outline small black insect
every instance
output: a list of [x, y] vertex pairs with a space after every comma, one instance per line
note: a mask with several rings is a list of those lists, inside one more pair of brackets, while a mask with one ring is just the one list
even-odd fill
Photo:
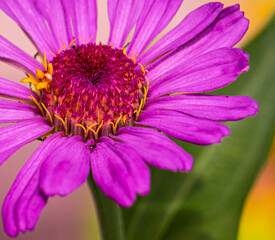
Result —
[[77, 49], [76, 48], [73, 44], [72, 48], [77, 52], [79, 56], [81, 55], [80, 51]]
[[90, 148], [91, 150], [96, 148], [96, 144], [92, 144], [94, 145], [90, 145]]

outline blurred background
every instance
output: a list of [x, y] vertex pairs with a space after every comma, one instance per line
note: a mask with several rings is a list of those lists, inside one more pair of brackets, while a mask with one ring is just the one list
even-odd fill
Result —
[[[99, 233], [94, 206], [90, 192], [86, 184], [65, 198], [56, 197], [49, 200], [49, 203], [44, 210], [36, 227], [33, 232], [19, 235], [17, 239], [24, 240], [44, 240], [48, 239], [57, 240], [85, 240], [90, 239], [95, 240], [99, 239]], [[275, 240], [275, 230], [274, 226], [275, 220], [275, 140], [271, 151], [264, 167], [248, 197], [244, 208], [240, 226], [239, 236], [238, 240]], [[237, 3], [241, 4], [241, 8], [245, 13], [246, 17], [250, 19], [250, 27], [247, 34], [240, 44], [240, 48], [254, 37], [261, 32], [275, 11], [275, 0], [238, 0], [238, 1], [226, 0], [220, 1], [226, 5], [231, 5]], [[36, 141], [24, 147], [18, 151], [4, 164], [0, 167], [0, 207], [10, 187], [18, 172], [40, 143]], [[31, 55], [33, 55], [37, 52], [30, 42], [17, 25], [0, 10], [0, 33], [5, 37]], [[99, 0], [98, 5], [99, 16], [98, 23], [99, 23], [97, 41], [107, 42], [108, 37], [109, 25], [107, 18], [107, 5], [105, 1]], [[175, 17], [162, 34], [163, 35], [179, 23], [186, 14], [199, 6], [208, 2], [204, 0], [185, 0]], [[7, 64], [0, 63], [1, 78], [2, 77], [19, 82], [25, 75]], [[5, 235], [2, 224], [2, 219], [0, 219], [0, 240], [7, 240], [12, 239]]]

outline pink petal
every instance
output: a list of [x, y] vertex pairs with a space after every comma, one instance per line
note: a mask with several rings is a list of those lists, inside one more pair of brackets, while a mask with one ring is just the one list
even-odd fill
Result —
[[136, 54], [141, 54], [153, 40], [168, 24], [175, 15], [183, 0], [161, 0], [163, 1], [155, 0], [148, 0], [144, 6], [142, 10], [141, 14], [137, 21], [134, 34], [130, 44], [126, 51], [129, 53], [132, 51]]
[[43, 1], [39, 0], [35, 0], [33, 4], [39, 12], [39, 14], [43, 16], [47, 21], [54, 37], [58, 48], [64, 47], [63, 46], [62, 40], [67, 46], [70, 42], [68, 38], [67, 33], [65, 19], [63, 8], [62, 4], [61, 4], [60, 0]]
[[130, 32], [134, 26], [137, 20], [141, 13], [142, 8], [143, 9], [145, 1], [143, 0], [135, 1], [137, 0], [108, 0], [108, 12], [110, 24], [110, 31], [109, 42], [113, 44], [117, 47], [123, 47], [128, 36]]
[[244, 17], [244, 13], [239, 10], [239, 4], [232, 6], [228, 7], [222, 10], [214, 22], [190, 41], [176, 48], [172, 51], [146, 68], [151, 72], [155, 67], [161, 67], [165, 65], [168, 72], [171, 68], [175, 68], [176, 65], [203, 54], [217, 49], [225, 47], [230, 48], [240, 41], [246, 32], [249, 24], [249, 20]]
[[159, 40], [142, 55], [143, 56], [138, 57], [139, 62], [145, 65], [160, 56], [164, 53], [182, 45], [186, 43], [191, 40], [208, 27], [216, 18], [220, 12], [223, 6], [221, 3], [216, 2], [214, 3], [209, 3], [202, 6], [198, 8], [186, 16], [181, 22], [181, 23]]
[[90, 168], [89, 161], [90, 147], [82, 141], [84, 139], [80, 136], [73, 136], [75, 137], [64, 138], [60, 139], [61, 145], [53, 151], [51, 153], [45, 160], [41, 168], [40, 187], [43, 191], [45, 195], [50, 196], [59, 195], [64, 196], [70, 193], [76, 189], [83, 184], [86, 180], [89, 174]]
[[156, 167], [163, 169], [168, 169], [174, 171], [188, 171], [192, 170], [193, 160], [192, 156], [187, 153], [180, 147], [167, 137], [163, 134], [155, 130], [149, 128], [137, 127], [124, 127], [119, 129], [115, 138], [120, 140], [124, 143], [130, 147], [134, 148], [137, 153], [141, 156], [144, 161]]
[[[97, 11], [96, 0], [69, 0], [71, 1], [65, 0], [61, 0], [65, 15], [67, 31], [70, 39], [69, 40], [73, 40], [73, 37], [76, 38], [76, 44], [83, 44], [82, 40], [77, 37], [81, 37], [87, 44], [89, 40], [93, 35], [92, 43], [96, 40], [97, 22]], [[72, 33], [71, 25], [73, 29], [74, 35]]]
[[206, 120], [195, 118], [175, 111], [165, 110], [157, 110], [153, 111], [148, 111], [140, 115], [137, 123], [155, 128], [175, 138], [185, 141], [197, 144], [205, 145], [210, 144], [217, 143], [221, 142], [221, 138], [229, 135], [230, 131], [228, 127], [219, 123], [214, 122]]
[[[103, 142], [118, 156], [120, 156], [120, 157], [125, 165], [129, 171], [130, 175], [132, 175], [133, 181], [135, 185], [135, 192], [139, 194], [144, 195], [148, 193], [150, 188], [150, 174], [149, 169], [146, 164], [142, 161], [140, 156], [135, 150], [135, 149], [119, 142], [117, 142], [109, 138], [104, 137], [102, 141]], [[130, 151], [129, 149], [131, 149], [131, 156], [129, 157], [127, 151]]]
[[59, 48], [56, 44], [56, 42], [48, 28], [45, 21], [34, 6], [32, 0], [24, 0], [24, 2], [17, 0], [10, 0], [6, 1], [0, 1], [0, 8], [16, 22], [18, 23], [21, 28], [25, 31], [35, 44], [43, 55], [45, 51], [46, 52], [57, 52]]
[[35, 76], [36, 73], [36, 69], [43, 69], [43, 65], [20, 49], [16, 46], [3, 37], [1, 35], [0, 37], [0, 60], [4, 62], [6, 62], [21, 69], [26, 72], [28, 72]]
[[30, 105], [22, 103], [0, 99], [0, 123], [14, 122], [26, 120], [36, 118], [41, 118], [40, 111], [37, 107]]
[[150, 176], [149, 169], [142, 160], [139, 154], [135, 150], [135, 149], [119, 142], [116, 142], [106, 137], [101, 137], [100, 141], [91, 153], [91, 159], [92, 173], [95, 181], [104, 193], [123, 207], [128, 207], [132, 205], [136, 198], [136, 193], [143, 195], [149, 193], [150, 183]]
[[210, 120], [219, 121], [233, 121], [242, 119], [249, 116], [253, 116], [257, 113], [258, 109], [258, 105], [255, 100], [247, 96], [225, 96], [205, 95], [199, 94], [195, 95], [191, 94], [184, 95], [176, 95], [158, 98], [151, 100], [147, 102], [144, 111], [157, 110], [173, 110], [181, 112], [196, 117]]
[[0, 165], [7, 160], [7, 158], [20, 148], [26, 144], [40, 137], [53, 129], [48, 125], [48, 121], [42, 118], [38, 119], [34, 119], [28, 120], [8, 126], [0, 129], [0, 147], [1, 145], [0, 154]]
[[166, 76], [151, 84], [149, 90], [148, 97], [155, 97], [170, 93], [196, 93], [210, 91], [223, 87], [234, 81], [242, 72], [246, 72], [249, 68], [248, 63], [248, 54], [239, 49], [221, 48], [197, 57], [187, 61], [167, 72], [166, 69], [159, 69], [159, 72], [149, 73], [148, 78], [150, 75], [152, 80], [159, 78], [163, 75]]
[[59, 132], [52, 135], [43, 142], [42, 143], [23, 167], [17, 176], [10, 190], [5, 199], [2, 210], [4, 228], [6, 232], [9, 236], [13, 237], [17, 236], [19, 230], [20, 231], [24, 232], [33, 228], [37, 221], [41, 211], [46, 204], [47, 198], [39, 192], [38, 186], [39, 180], [39, 172], [41, 164], [49, 153], [52, 147], [57, 145], [59, 137], [63, 134]]
[[25, 87], [19, 84], [14, 82], [0, 77], [0, 95], [22, 99], [29, 101], [31, 101], [31, 100], [29, 96], [33, 95], [37, 100], [38, 96], [37, 93], [36, 93], [28, 88]]

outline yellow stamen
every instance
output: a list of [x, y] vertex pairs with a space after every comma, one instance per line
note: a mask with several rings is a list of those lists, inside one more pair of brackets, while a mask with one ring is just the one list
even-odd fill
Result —
[[46, 89], [48, 89], [48, 85], [49, 83], [45, 81], [43, 82], [41, 82], [36, 85], [37, 90]]
[[134, 64], [136, 63], [136, 59], [139, 54], [135, 55], [133, 51], [131, 51], [133, 55], [133, 57], [128, 57], [133, 60]]
[[45, 69], [46, 72], [47, 70], [47, 65], [46, 52], [44, 53], [44, 57], [43, 61], [40, 62], [43, 64], [43, 65]]
[[70, 43], [68, 49], [70, 49], [72, 44], [77, 40], [75, 39], [73, 39]]
[[88, 42], [89, 44], [90, 42], [94, 37], [95, 36], [91, 36]]
[[140, 63], [137, 64], [140, 65], [142, 69], [142, 72], [144, 72], [144, 68], [142, 64]]
[[120, 48], [120, 46], [118, 49], [122, 50], [125, 56], [128, 57], [125, 49], [124, 48]]
[[146, 70], [145, 70], [144, 66], [140, 63], [137, 64], [140, 65], [142, 69], [141, 69], [143, 73], [143, 75], [145, 75], [147, 71], [148, 72], [150, 71]]
[[86, 141], [88, 134], [89, 129], [86, 129], [83, 125], [79, 124], [74, 125], [76, 126], [80, 126], [84, 131], [84, 141]]
[[66, 136], [68, 136], [67, 121], [67, 117], [65, 117], [65, 121], [60, 117], [58, 115], [54, 114], [55, 117], [59, 119], [62, 123], [63, 124]]
[[44, 72], [39, 69], [36, 69], [36, 77], [39, 79], [43, 79], [44, 77]]
[[84, 45], [86, 45], [86, 43], [84, 39], [80, 37], [76, 37], [83, 41]]
[[47, 64], [46, 51], [44, 54], [44, 62], [46, 67], [45, 68], [46, 72], [47, 70]]
[[140, 114], [142, 107], [143, 107], [144, 99], [141, 99], [141, 102], [138, 110], [136, 110], [133, 112], [137, 114], [136, 115], [135, 119], [137, 122], [138, 117]]
[[98, 134], [99, 131], [103, 124], [103, 119], [102, 121], [98, 128], [97, 129], [96, 133]]
[[144, 87], [144, 97], [143, 95], [144, 100], [144, 104], [145, 104], [147, 97], [148, 91], [147, 87]]
[[91, 130], [91, 128], [99, 124], [97, 123], [95, 123], [91, 125], [87, 128]]
[[58, 53], [59, 55], [61, 52], [65, 47], [61, 47]]
[[48, 110], [42, 102], [41, 103], [41, 104], [44, 109], [48, 115], [51, 123], [52, 126], [53, 124], [53, 119], [51, 115]]
[[113, 45], [110, 41], [109, 44], [111, 47], [112, 50], [114, 46], [114, 43]]
[[146, 88], [147, 86], [147, 91], [149, 87], [149, 81], [147, 77], [145, 76], [146, 81], [147, 83]]
[[115, 127], [116, 130], [118, 125], [118, 124], [122, 117], [122, 115], [121, 115], [116, 122]]
[[52, 52], [47, 53], [50, 54], [54, 56], [55, 58], [56, 56], [57, 55]]
[[63, 44], [65, 49], [67, 50], [67, 47], [64, 41], [62, 41]]
[[99, 125], [96, 131], [94, 131], [91, 127], [87, 128], [90, 129], [94, 134], [96, 142], [98, 141], [98, 133], [103, 124], [103, 119], [100, 125], [100, 127]]
[[146, 81], [147, 83], [145, 88], [144, 86], [144, 94], [143, 98], [144, 98], [143, 104], [145, 104], [147, 98], [149, 87], [149, 81], [147, 77], [145, 76]]
[[31, 98], [37, 106], [41, 111], [42, 115], [44, 116], [45, 115], [43, 109], [40, 104], [33, 96], [32, 94], [31, 96], [28, 97]]
[[49, 63], [48, 66], [48, 71], [47, 72], [52, 75], [53, 73], [53, 67], [52, 63]]
[[87, 126], [87, 130], [83, 125], [79, 124], [76, 124], [76, 126], [80, 126], [88, 132], [90, 129], [91, 131], [91, 128], [99, 124], [97, 123], [95, 123], [93, 124], [88, 127]]
[[150, 71], [146, 70], [143, 72], [143, 75], [147, 74], [145, 73], [147, 72], [148, 73]]
[[108, 125], [111, 124], [112, 124], [113, 129], [113, 131], [115, 126], [113, 122], [109, 122]]
[[[49, 63], [47, 67], [47, 69], [48, 69], [46, 74], [41, 70], [40, 69], [36, 69], [36, 79], [32, 76], [29, 73], [28, 76], [30, 77], [22, 79], [20, 82], [27, 82], [33, 84], [36, 88], [37, 90], [46, 89], [48, 92], [49, 90], [50, 84], [52, 80], [53, 68], [52, 63]], [[40, 82], [37, 80], [38, 78], [40, 81]]]
[[29, 74], [28, 73], [29, 77], [27, 78], [25, 78], [20, 81], [21, 83], [25, 82], [30, 83], [36, 86], [36, 85], [40, 83], [35, 79]]
[[127, 114], [124, 114], [123, 119], [123, 123], [124, 125], [127, 119]]
[[79, 126], [83, 129], [86, 134], [87, 130], [84, 126], [80, 124], [76, 124], [75, 126]]
[[109, 122], [108, 124], [112, 124], [113, 128], [113, 132], [115, 136], [117, 128], [119, 122], [122, 117], [122, 114], [117, 120], [115, 124], [113, 122]]

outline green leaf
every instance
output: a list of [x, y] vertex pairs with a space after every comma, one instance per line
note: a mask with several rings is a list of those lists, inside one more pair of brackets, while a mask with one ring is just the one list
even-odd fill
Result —
[[231, 136], [224, 139], [222, 143], [211, 146], [196, 146], [178, 141], [175, 141], [195, 157], [194, 169], [188, 174], [164, 171], [152, 168], [152, 186], [151, 193], [145, 197], [141, 197], [132, 208], [123, 209], [123, 213], [127, 240], [214, 240], [235, 240], [237, 236], [239, 221], [245, 199], [267, 156], [271, 143], [274, 130], [275, 116], [274, 105], [275, 99], [275, 20], [274, 18], [268, 28], [244, 49], [250, 54], [250, 71], [239, 78], [236, 82], [225, 88], [215, 92], [215, 94], [226, 95], [248, 95], [255, 99], [260, 105], [259, 114], [255, 117], [250, 118], [237, 122], [232, 122], [227, 124], [231, 129]]

